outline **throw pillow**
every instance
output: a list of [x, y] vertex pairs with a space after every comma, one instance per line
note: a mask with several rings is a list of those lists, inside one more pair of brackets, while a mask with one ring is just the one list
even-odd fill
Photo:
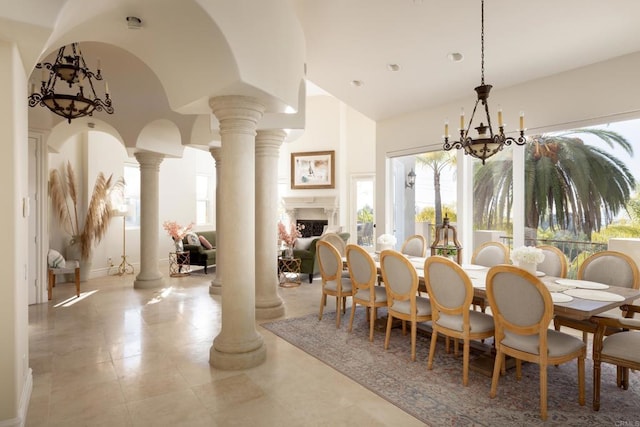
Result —
[[66, 262], [64, 258], [58, 251], [51, 249], [50, 249], [48, 253], [47, 262], [48, 260], [48, 266], [51, 268], [65, 268]]
[[199, 240], [203, 247], [204, 247], [209, 250], [210, 249], [214, 248], [213, 247], [211, 244], [204, 236], [200, 235], [199, 238]]
[[200, 240], [197, 234], [193, 232], [189, 232], [186, 236], [187, 243], [191, 245], [199, 246], [201, 245]]
[[301, 238], [297, 238], [294, 244], [294, 248], [297, 250], [309, 250], [309, 248], [313, 239], [317, 238], [318, 237], [313, 237], [303, 238], [299, 237]]

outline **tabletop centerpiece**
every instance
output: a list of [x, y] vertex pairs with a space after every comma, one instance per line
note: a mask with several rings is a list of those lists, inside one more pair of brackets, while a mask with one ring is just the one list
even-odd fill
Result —
[[193, 226], [193, 222], [186, 226], [182, 226], [175, 221], [165, 221], [163, 224], [163, 228], [167, 231], [169, 235], [173, 240], [175, 245], [175, 249], [177, 253], [184, 252], [183, 238], [191, 231]]
[[304, 225], [291, 223], [288, 230], [282, 222], [278, 222], [278, 237], [282, 245], [286, 246], [285, 247], [285, 258], [293, 258], [293, 247], [297, 238], [302, 236], [301, 231], [304, 227]]
[[395, 245], [396, 245], [397, 241], [396, 237], [390, 234], [382, 234], [382, 235], [378, 237], [377, 241], [378, 245], [378, 250], [381, 251], [390, 249], [394, 249]]
[[536, 275], [537, 264], [543, 262], [545, 256], [542, 250], [533, 246], [521, 246], [511, 251], [511, 259], [517, 266], [529, 272], [534, 275]]

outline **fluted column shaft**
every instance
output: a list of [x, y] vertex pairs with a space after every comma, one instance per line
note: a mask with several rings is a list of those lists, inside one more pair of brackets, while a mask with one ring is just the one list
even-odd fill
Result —
[[256, 217], [256, 280], [256, 318], [261, 319], [271, 319], [285, 315], [285, 306], [278, 292], [277, 251], [277, 221], [278, 187], [277, 189], [279, 150], [287, 134], [282, 130], [262, 130], [257, 132], [256, 141], [256, 211], [260, 213]]
[[210, 153], [215, 160], [216, 174], [216, 229], [216, 265], [215, 278], [213, 279], [209, 288], [209, 294], [222, 295], [222, 274], [223, 268], [221, 260], [223, 256], [223, 252], [220, 250], [223, 237], [222, 216], [222, 186], [221, 182], [222, 176], [222, 151], [221, 147], [210, 148]]
[[246, 369], [263, 363], [266, 358], [266, 349], [262, 337], [255, 328], [255, 238], [255, 140], [257, 123], [264, 111], [264, 107], [254, 98], [242, 96], [223, 96], [210, 99], [210, 105], [219, 122], [222, 145], [222, 153], [226, 166], [222, 168], [222, 204], [224, 208], [221, 213], [223, 237], [219, 249], [223, 254], [221, 261], [224, 273], [224, 285], [222, 289], [222, 322], [220, 334], [215, 337], [210, 352], [210, 365], [222, 369]]
[[165, 280], [159, 269], [158, 263], [159, 195], [159, 166], [164, 158], [162, 154], [150, 152], [137, 152], [135, 156], [140, 166], [140, 189], [141, 195], [140, 216], [141, 220], [140, 229], [140, 271], [134, 282], [134, 288], [157, 288], [165, 286]]

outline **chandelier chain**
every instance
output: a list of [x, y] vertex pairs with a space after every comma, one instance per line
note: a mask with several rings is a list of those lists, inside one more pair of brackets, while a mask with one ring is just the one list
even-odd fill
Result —
[[485, 85], [484, 70], [484, 0], [482, 0], [481, 3], [481, 85]]
[[[489, 109], [488, 100], [492, 85], [485, 84], [484, 61], [485, 57], [484, 48], [484, 0], [481, 0], [481, 85], [474, 88], [477, 97], [471, 117], [465, 126], [464, 110], [461, 110], [460, 121], [460, 136], [458, 140], [450, 140], [448, 132], [449, 128], [448, 122], [445, 122], [445, 131], [443, 149], [447, 151], [454, 149], [463, 149], [464, 153], [481, 160], [483, 164], [489, 158], [511, 144], [522, 145], [526, 144], [527, 139], [524, 133], [524, 114], [520, 112], [520, 125], [519, 136], [512, 137], [505, 135], [501, 109], [498, 110], [498, 132], [494, 133]], [[483, 111], [486, 122], [481, 120], [479, 126], [474, 127], [472, 124], [477, 112]], [[469, 135], [471, 128], [475, 128], [478, 134], [475, 138]], [[478, 103], [482, 103], [482, 108], [478, 110]]]

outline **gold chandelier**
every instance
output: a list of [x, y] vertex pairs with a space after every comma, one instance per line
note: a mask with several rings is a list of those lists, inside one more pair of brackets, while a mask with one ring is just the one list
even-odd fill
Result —
[[[464, 110], [461, 110], [460, 119], [460, 139], [456, 141], [449, 141], [449, 123], [445, 122], [444, 142], [443, 149], [448, 151], [454, 148], [459, 149], [464, 149], [465, 153], [481, 160], [484, 165], [485, 160], [500, 151], [506, 145], [510, 145], [514, 143], [518, 145], [524, 145], [527, 139], [524, 133], [524, 112], [520, 113], [519, 126], [520, 124], [519, 137], [507, 137], [504, 133], [504, 124], [502, 118], [502, 110], [498, 108], [498, 124], [499, 132], [494, 134], [489, 112], [488, 99], [492, 86], [485, 84], [484, 75], [484, 0], [482, 0], [481, 5], [481, 85], [475, 88], [477, 95], [477, 99], [471, 117], [467, 126], [465, 128], [465, 119]], [[481, 121], [479, 126], [475, 128], [478, 133], [478, 138], [473, 138], [468, 135], [479, 103], [483, 104], [486, 118], [486, 125]]]
[[[46, 106], [54, 113], [67, 119], [69, 123], [73, 119], [85, 116], [92, 116], [93, 111], [105, 111], [112, 115], [114, 111], [109, 93], [108, 86], [105, 81], [105, 96], [104, 100], [98, 97], [94, 86], [94, 80], [98, 81], [103, 80], [101, 73], [99, 60], [96, 74], [87, 67], [77, 42], [70, 45], [60, 48], [54, 63], [45, 62], [37, 64], [35, 68], [42, 70], [42, 79], [40, 92], [32, 91], [28, 98], [30, 108], [37, 105]], [[72, 53], [65, 54], [67, 47]], [[45, 70], [49, 71], [48, 76]]]

